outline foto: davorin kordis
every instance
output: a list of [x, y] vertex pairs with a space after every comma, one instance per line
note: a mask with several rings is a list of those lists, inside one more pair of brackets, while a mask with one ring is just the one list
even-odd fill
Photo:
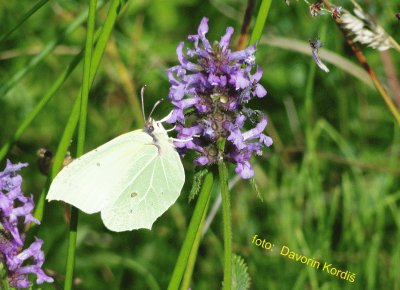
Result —
[[[290, 250], [291, 249], [286, 246], [282, 246], [281, 250], [280, 251], [280, 255], [285, 256], [290, 259], [294, 261], [300, 262], [316, 269], [320, 269], [321, 263], [313, 258], [310, 258], [306, 256], [302, 255]], [[322, 271], [327, 273], [333, 276], [335, 276], [347, 281], [353, 283], [355, 282], [356, 274], [351, 272], [347, 270], [345, 271], [337, 268], [326, 262], [325, 262], [322, 268]]]

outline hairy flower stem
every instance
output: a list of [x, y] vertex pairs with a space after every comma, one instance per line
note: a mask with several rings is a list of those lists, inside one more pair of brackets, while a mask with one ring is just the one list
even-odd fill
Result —
[[168, 290], [175, 290], [179, 289], [180, 284], [189, 260], [190, 253], [192, 252], [194, 246], [197, 233], [202, 231], [201, 224], [203, 218], [208, 208], [214, 178], [212, 173], [210, 171], [205, 177], [193, 214], [189, 226], [185, 239], [182, 246], [176, 263], [174, 269], [168, 288]]
[[[231, 290], [232, 260], [232, 241], [231, 243], [232, 235], [231, 218], [230, 199], [228, 187], [228, 181], [226, 164], [222, 158], [218, 161], [218, 166], [220, 185], [221, 194], [222, 200], [223, 220], [224, 238], [224, 273], [223, 290]], [[219, 151], [224, 153], [225, 143], [226, 139], [221, 139], [218, 143]]]
[[[338, 18], [334, 18], [335, 22], [341, 31], [345, 38], [348, 44], [361, 64], [370, 76], [373, 82], [375, 87], [378, 91], [389, 109], [399, 125], [400, 125], [400, 114], [398, 110], [394, 104], [392, 100], [388, 95], [373, 69], [370, 67], [365, 57], [352, 40], [348, 35], [348, 33], [342, 28], [341, 23], [342, 23], [339, 17]], [[325, 5], [329, 10], [331, 7], [330, 1], [324, 0]]]

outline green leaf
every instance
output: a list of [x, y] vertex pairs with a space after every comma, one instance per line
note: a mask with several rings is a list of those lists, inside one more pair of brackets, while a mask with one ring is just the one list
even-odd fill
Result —
[[233, 254], [232, 259], [232, 283], [231, 288], [233, 290], [246, 290], [250, 288], [251, 281], [250, 276], [248, 272], [248, 268], [243, 258], [235, 254]]
[[189, 194], [189, 202], [194, 199], [199, 192], [205, 175], [208, 173], [208, 169], [206, 168], [202, 168], [198, 170], [197, 170], [194, 175], [193, 178], [193, 182], [191, 190]]

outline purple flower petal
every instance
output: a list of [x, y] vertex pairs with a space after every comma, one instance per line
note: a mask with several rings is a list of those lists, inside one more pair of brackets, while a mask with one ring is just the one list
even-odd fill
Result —
[[245, 161], [247, 162], [242, 163], [238, 163], [235, 169], [235, 172], [239, 174], [240, 174], [243, 179], [249, 179], [253, 177], [254, 176], [254, 172], [249, 162]]
[[267, 124], [267, 120], [265, 116], [263, 115], [261, 120], [256, 126], [256, 127], [244, 133], [243, 134], [243, 138], [245, 141], [255, 139], [253, 138], [258, 138], [260, 135], [264, 130]]
[[254, 92], [257, 97], [260, 98], [264, 97], [267, 93], [267, 92], [263, 86], [259, 84], [258, 83], [255, 87], [255, 88]]
[[204, 47], [207, 51], [209, 51], [211, 50], [211, 46], [209, 42], [205, 36], [207, 33], [209, 29], [208, 24], [208, 18], [204, 17], [203, 17], [200, 24], [198, 28], [198, 33], [200, 40], [201, 40]]
[[260, 143], [261, 141], [264, 145], [268, 147], [272, 145], [273, 143], [273, 142], [272, 138], [266, 135], [262, 134], [260, 136]]
[[231, 37], [234, 31], [232, 27], [228, 27], [226, 30], [226, 31], [225, 35], [221, 37], [221, 39], [219, 43], [220, 47], [226, 49], [230, 43]]

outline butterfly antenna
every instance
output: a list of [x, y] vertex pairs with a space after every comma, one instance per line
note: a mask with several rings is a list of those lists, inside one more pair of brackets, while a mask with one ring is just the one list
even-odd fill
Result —
[[157, 106], [164, 100], [162, 99], [161, 99], [157, 101], [154, 105], [149, 115], [149, 119], [152, 115], [152, 114]]
[[144, 90], [146, 86], [146, 85], [142, 87], [141, 92], [141, 97], [142, 113], [144, 121], [145, 123], [146, 121], [146, 120], [144, 108]]

